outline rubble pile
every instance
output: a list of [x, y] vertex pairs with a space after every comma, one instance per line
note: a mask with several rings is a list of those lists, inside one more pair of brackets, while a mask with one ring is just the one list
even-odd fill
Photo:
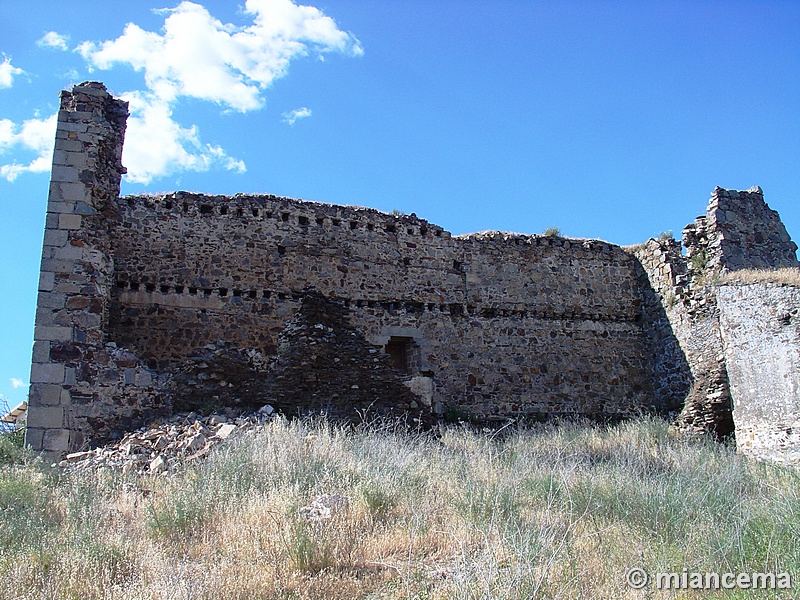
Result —
[[276, 414], [272, 406], [266, 405], [256, 412], [237, 416], [216, 414], [202, 416], [195, 413], [178, 414], [160, 423], [139, 429], [127, 434], [119, 441], [87, 451], [71, 453], [58, 463], [59, 467], [70, 471], [94, 469], [100, 467], [121, 469], [124, 474], [132, 470], [142, 475], [172, 471], [180, 462], [197, 460], [206, 456], [214, 446], [243, 431], [257, 427], [273, 418]]

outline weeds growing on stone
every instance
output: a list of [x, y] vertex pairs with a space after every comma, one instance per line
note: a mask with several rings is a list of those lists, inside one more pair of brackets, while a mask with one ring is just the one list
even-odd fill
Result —
[[[409, 598], [424, 599], [643, 598], [624, 583], [627, 569], [638, 566], [650, 573], [674, 571], [800, 572], [800, 475], [793, 469], [752, 462], [712, 440], [674, 438], [663, 421], [645, 418], [613, 426], [545, 424], [494, 434], [465, 426], [450, 426], [436, 433], [405, 432], [388, 425], [348, 428], [323, 421], [276, 421], [215, 448], [209, 459], [168, 475], [138, 476], [109, 471], [61, 473], [21, 453], [0, 465], [0, 598], [26, 599]], [[308, 519], [300, 509], [322, 494], [337, 494], [348, 499], [328, 518]], [[684, 597], [729, 597], [712, 592], [687, 590]], [[648, 597], [675, 597], [655, 590]]]

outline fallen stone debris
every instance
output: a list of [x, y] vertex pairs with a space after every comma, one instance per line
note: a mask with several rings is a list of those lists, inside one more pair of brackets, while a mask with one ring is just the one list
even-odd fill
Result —
[[173, 471], [179, 463], [197, 460], [207, 456], [213, 447], [227, 439], [245, 431], [259, 426], [277, 416], [272, 406], [266, 405], [254, 413], [232, 416], [217, 414], [203, 416], [193, 413], [178, 414], [163, 422], [138, 429], [127, 434], [121, 440], [90, 450], [68, 454], [57, 466], [68, 471], [90, 470], [102, 467], [120, 469], [125, 473], [132, 471], [141, 474], [154, 474]]
[[349, 510], [350, 497], [337, 494], [323, 494], [316, 497], [310, 504], [299, 509], [299, 514], [306, 518], [310, 522], [320, 522], [329, 520], [338, 514], [345, 513]]

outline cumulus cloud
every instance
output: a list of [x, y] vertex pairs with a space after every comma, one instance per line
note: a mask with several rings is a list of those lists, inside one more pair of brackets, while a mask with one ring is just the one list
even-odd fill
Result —
[[25, 73], [22, 69], [13, 66], [9, 57], [3, 55], [3, 60], [0, 64], [0, 88], [8, 88], [12, 86], [14, 76]]
[[[122, 94], [131, 104], [123, 161], [128, 169], [128, 180], [147, 183], [154, 178], [184, 170], [204, 170], [217, 166], [238, 172], [246, 170], [243, 162], [230, 156], [220, 147], [201, 143], [196, 126], [182, 127], [172, 117], [173, 109], [180, 98], [187, 97], [213, 102], [230, 110], [243, 112], [263, 108], [263, 91], [277, 79], [286, 75], [291, 60], [311, 55], [321, 58], [327, 53], [335, 52], [355, 56], [363, 54], [363, 48], [356, 37], [339, 29], [334, 20], [315, 7], [298, 5], [289, 0], [246, 0], [244, 13], [251, 22], [244, 26], [222, 23], [200, 4], [185, 0], [175, 8], [155, 11], [166, 16], [160, 32], [147, 31], [133, 23], [128, 23], [120, 37], [102, 42], [84, 42], [76, 48], [93, 69], [109, 70], [117, 65], [127, 65], [143, 73], [146, 89]], [[292, 122], [311, 114], [306, 108], [307, 113], [284, 116]]]
[[29, 119], [18, 125], [7, 119], [0, 119], [0, 154], [13, 149], [19, 149], [36, 155], [31, 161], [22, 163], [15, 161], [9, 164], [0, 165], [0, 176], [10, 181], [14, 181], [20, 174], [27, 172], [45, 172], [50, 170], [55, 136], [57, 113], [43, 119], [37, 118]]
[[37, 45], [41, 47], [48, 47], [60, 50], [68, 50], [67, 42], [70, 36], [62, 35], [54, 31], [50, 31], [37, 41]]
[[312, 116], [312, 111], [306, 107], [301, 107], [288, 112], [282, 114], [283, 121], [291, 126], [298, 120]]
[[122, 95], [130, 104], [131, 117], [129, 118], [122, 160], [128, 169], [128, 180], [139, 183], [148, 183], [154, 178], [185, 170], [196, 171], [204, 171], [216, 166], [241, 173], [246, 170], [244, 163], [227, 155], [222, 148], [201, 143], [197, 127], [183, 128], [172, 117], [172, 110], [169, 103], [152, 94], [137, 92]]
[[10, 378], [10, 381], [13, 388], [16, 389], [24, 387], [27, 385], [23, 380], [16, 378]]
[[247, 0], [244, 12], [254, 20], [251, 25], [241, 27], [223, 23], [211, 15], [203, 6], [186, 0], [173, 9], [160, 11], [167, 15], [161, 33], [149, 32], [132, 23], [127, 24], [122, 37], [97, 44], [89, 41], [79, 45], [78, 50], [91, 65], [99, 69], [108, 69], [117, 64], [128, 64], [138, 71], [143, 71], [147, 87], [161, 99], [171, 101], [183, 96], [216, 102], [234, 110], [246, 111], [263, 107], [261, 91], [286, 74], [290, 60], [312, 54], [320, 56], [333, 51], [357, 56], [363, 52], [360, 42], [352, 35], [337, 28], [335, 21], [312, 6], [297, 6], [289, 0]]

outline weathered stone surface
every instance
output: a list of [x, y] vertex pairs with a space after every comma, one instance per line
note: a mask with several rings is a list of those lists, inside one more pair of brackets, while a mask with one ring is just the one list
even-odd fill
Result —
[[[676, 240], [653, 240], [629, 250], [597, 240], [489, 232], [456, 237], [419, 217], [263, 195], [211, 196], [184, 192], [120, 198], [121, 155], [128, 105], [111, 97], [100, 83], [88, 82], [62, 94], [46, 225], [35, 338], [42, 358], [42, 342], [51, 343], [49, 360], [35, 362], [29, 414], [54, 406], [49, 385], [60, 385], [68, 450], [124, 436], [130, 430], [179, 410], [254, 410], [267, 403], [288, 414], [319, 411], [346, 418], [403, 414], [422, 423], [453, 413], [486, 421], [573, 414], [611, 420], [648, 410], [678, 414], [681, 428], [725, 435], [732, 429], [727, 351], [720, 330], [721, 314], [713, 281], [718, 273], [749, 267], [797, 266], [796, 247], [758, 189], [741, 192], [716, 188], [706, 213], [683, 231], [687, 257]], [[201, 456], [214, 434], [197, 430], [185, 448]], [[34, 432], [31, 443], [40, 448], [48, 437]]]
[[733, 417], [736, 427], [738, 449], [760, 458], [800, 463], [800, 288], [788, 285], [770, 284], [736, 284], [720, 286], [718, 290], [722, 335], [725, 342], [725, 356], [734, 406]]

